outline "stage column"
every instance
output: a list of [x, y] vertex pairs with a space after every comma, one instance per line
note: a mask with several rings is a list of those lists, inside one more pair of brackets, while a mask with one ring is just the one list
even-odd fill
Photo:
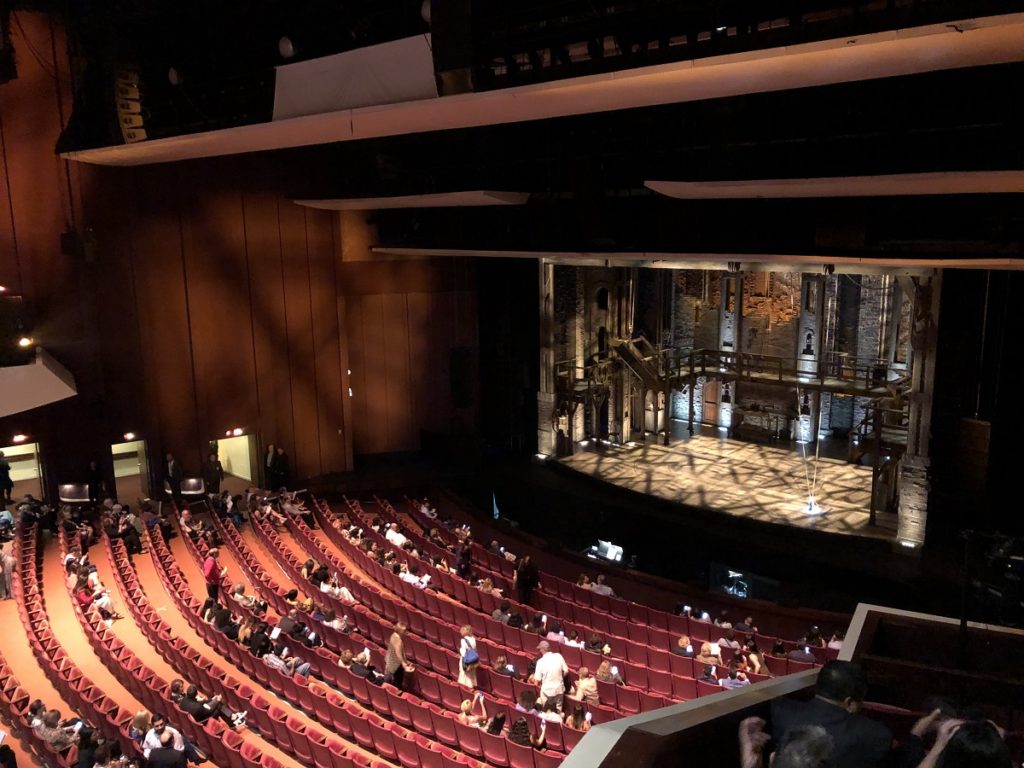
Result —
[[540, 353], [540, 387], [537, 397], [537, 453], [553, 456], [556, 452], [554, 423], [555, 399], [554, 365], [554, 309], [553, 304], [554, 272], [552, 264], [541, 259], [538, 263], [538, 280], [541, 310], [539, 347]]
[[930, 463], [929, 444], [934, 382], [941, 281], [941, 271], [932, 276], [916, 278], [901, 278], [901, 286], [913, 300], [910, 361], [911, 383], [909, 395], [909, 426], [906, 452], [901, 462], [897, 535], [900, 543], [906, 549], [923, 546], [926, 530]]
[[[821, 358], [823, 337], [826, 329], [824, 306], [825, 294], [825, 277], [816, 275], [803, 275], [797, 345], [797, 369], [801, 381], [808, 383], [812, 377], [823, 377], [824, 373]], [[798, 387], [799, 396], [797, 425], [795, 438], [798, 442], [813, 443], [817, 438], [818, 414], [822, 405], [820, 393], [814, 393]]]
[[[731, 366], [727, 364], [723, 366], [735, 373], [738, 369], [742, 335], [743, 274], [738, 270], [728, 272], [721, 279], [721, 302], [719, 312], [719, 348], [721, 352], [733, 354], [733, 361]], [[729, 380], [722, 379], [719, 387], [718, 426], [726, 428], [731, 434], [733, 405], [736, 400], [736, 391], [737, 379]]]

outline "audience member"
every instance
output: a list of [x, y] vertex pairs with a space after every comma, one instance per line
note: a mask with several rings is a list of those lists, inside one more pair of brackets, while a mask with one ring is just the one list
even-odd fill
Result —
[[814, 698], [807, 701], [798, 701], [782, 697], [773, 700], [771, 718], [773, 739], [778, 744], [783, 743], [783, 739], [791, 730], [808, 725], [820, 725], [834, 740], [837, 768], [853, 768], [884, 765], [889, 754], [893, 736], [886, 726], [858, 714], [867, 691], [866, 678], [861, 668], [852, 662], [830, 661], [824, 665], [818, 675]]
[[537, 645], [537, 650], [541, 655], [537, 662], [534, 675], [540, 685], [540, 700], [542, 702], [554, 697], [559, 703], [565, 691], [565, 676], [570, 672], [563, 656], [559, 653], [551, 650], [550, 642], [543, 640]]
[[578, 669], [576, 682], [574, 684], [572, 690], [568, 695], [569, 698], [586, 703], [586, 704], [595, 705], [600, 703], [596, 678], [590, 673], [589, 667], [582, 666]]

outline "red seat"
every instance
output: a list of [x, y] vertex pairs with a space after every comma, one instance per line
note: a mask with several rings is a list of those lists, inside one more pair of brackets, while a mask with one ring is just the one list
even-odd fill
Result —
[[494, 735], [483, 731], [479, 734], [485, 761], [491, 765], [503, 768], [509, 765], [509, 757], [506, 745], [506, 739], [500, 735]]
[[778, 657], [768, 654], [764, 654], [765, 663], [770, 673], [775, 676], [785, 676], [788, 672], [787, 658], [782, 657]]
[[455, 726], [455, 720], [444, 715], [437, 711], [431, 710], [431, 718], [433, 725], [435, 739], [442, 743], [452, 747], [458, 746], [459, 741]]
[[321, 733], [314, 733], [309, 735], [309, 742], [313, 757], [313, 763], [316, 768], [334, 768], [334, 763], [332, 755], [327, 745], [327, 736]]
[[712, 684], [699, 680], [697, 682], [697, 687], [698, 695], [702, 697], [721, 693], [724, 689], [720, 686], [716, 684]]
[[533, 757], [536, 768], [557, 768], [565, 758], [565, 755], [553, 751], [543, 750], [534, 751]]
[[480, 730], [478, 727], [464, 724], [455, 719], [454, 724], [457, 736], [459, 749], [464, 753], [476, 757], [483, 757], [483, 752], [480, 737]]
[[380, 725], [370, 720], [369, 726], [374, 748], [378, 755], [389, 760], [397, 760], [398, 756], [397, 748], [395, 745], [395, 738], [390, 729], [385, 725]]
[[532, 747], [520, 745], [506, 739], [506, 746], [508, 753], [510, 768], [535, 768], [533, 752], [534, 751]]
[[673, 694], [672, 680], [670, 675], [666, 672], [650, 670], [648, 673], [648, 689], [654, 693], [663, 696], [668, 697]]
[[640, 702], [640, 691], [630, 686], [617, 686], [615, 692], [616, 699], [618, 708], [627, 714], [636, 714], [641, 711]]
[[410, 706], [409, 710], [412, 722], [412, 727], [416, 732], [425, 736], [433, 738], [434, 734], [433, 722], [430, 710], [427, 705]]
[[309, 739], [306, 734], [307, 728], [303, 722], [294, 717], [288, 716], [286, 723], [291, 744], [296, 755], [300, 761], [308, 762], [312, 762], [313, 756], [309, 741]]

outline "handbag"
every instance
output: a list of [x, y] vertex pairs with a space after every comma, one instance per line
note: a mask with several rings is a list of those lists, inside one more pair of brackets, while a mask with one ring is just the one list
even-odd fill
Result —
[[470, 647], [466, 651], [462, 658], [463, 667], [467, 667], [473, 664], [479, 663], [479, 655], [475, 648]]

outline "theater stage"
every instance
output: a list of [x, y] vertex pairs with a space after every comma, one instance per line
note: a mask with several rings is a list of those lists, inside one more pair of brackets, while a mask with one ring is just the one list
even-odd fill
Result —
[[808, 456], [806, 463], [798, 450], [760, 445], [707, 434], [699, 434], [666, 446], [647, 444], [634, 447], [611, 445], [591, 440], [586, 447], [577, 446], [577, 453], [559, 460], [565, 467], [630, 490], [686, 505], [762, 521], [833, 533], [894, 540], [896, 532], [868, 525], [872, 469], [822, 457], [818, 459], [815, 498], [823, 513], [815, 516], [806, 514], [809, 480], [814, 474], [813, 446], [807, 446]]

